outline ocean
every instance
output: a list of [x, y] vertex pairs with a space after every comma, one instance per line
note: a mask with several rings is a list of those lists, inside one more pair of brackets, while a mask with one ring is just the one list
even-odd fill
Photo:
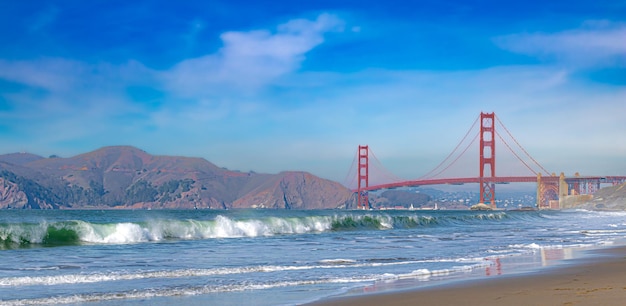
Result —
[[70, 304], [78, 305], [295, 305], [332, 297], [407, 289], [459, 280], [470, 280], [505, 274], [524, 273], [556, 265], [578, 253], [577, 249], [611, 245], [624, 238], [626, 231], [626, 212], [554, 211], [429, 211], [423, 210], [371, 211], [320, 210], [314, 211], [262, 210], [5, 210], [0, 212], [0, 305]]

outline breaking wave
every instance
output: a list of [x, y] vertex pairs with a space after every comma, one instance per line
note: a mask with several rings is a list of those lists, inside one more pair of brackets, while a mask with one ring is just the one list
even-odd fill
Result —
[[148, 242], [176, 239], [185, 240], [220, 238], [250, 237], [323, 232], [330, 229], [332, 221], [319, 217], [297, 218], [275, 218], [244, 220], [235, 220], [222, 216], [218, 216], [213, 220], [158, 220], [142, 222], [106, 223], [94, 223], [83, 221], [62, 221], [50, 223], [44, 222], [37, 224], [20, 223], [16, 224], [0, 224], [0, 245], [7, 247], [35, 245], [52, 246], [72, 245], [88, 243], [95, 244], [122, 244]]
[[[513, 217], [505, 212], [490, 212], [486, 213], [448, 214], [442, 213], [421, 214], [417, 213], [389, 214], [377, 213], [348, 213], [332, 215], [315, 215], [303, 217], [272, 217], [252, 219], [235, 219], [220, 215], [211, 220], [152, 220], [140, 222], [98, 223], [78, 220], [32, 223], [22, 223], [0, 224], [0, 249], [35, 246], [57, 246], [87, 244], [124, 244], [150, 242], [169, 240], [192, 240], [224, 238], [254, 237], [316, 233], [339, 231], [381, 230], [438, 226], [455, 226], [475, 223], [492, 222], [499, 222]], [[524, 218], [536, 218], [541, 216], [535, 215]]]

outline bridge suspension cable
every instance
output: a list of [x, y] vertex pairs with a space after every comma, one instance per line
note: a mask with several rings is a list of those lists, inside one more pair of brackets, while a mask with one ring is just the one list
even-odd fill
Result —
[[464, 149], [462, 153], [458, 155], [455, 159], [442, 170], [433, 175], [436, 171], [449, 161], [452, 156], [456, 153], [459, 148], [465, 141], [475, 127], [479, 120], [481, 116], [477, 116], [475, 120], [464, 136], [461, 140], [447, 157], [433, 169], [419, 178], [417, 179], [422, 179], [431, 178], [437, 176], [445, 171], [461, 157], [476, 140], [479, 134], [477, 133], [471, 143]]
[[468, 144], [462, 152], [450, 163], [444, 168], [435, 174], [427, 178], [431, 178], [436, 177], [441, 174], [447, 170], [459, 160], [468, 150], [473, 144], [475, 144], [480, 134], [478, 133], [477, 133], [471, 142], [468, 143]]
[[373, 158], [373, 162], [374, 160], [376, 162], [371, 166], [375, 166], [374, 168], [381, 171], [381, 175], [389, 182], [389, 181], [394, 182], [405, 181], [405, 179], [399, 177], [394, 174], [390, 171], [385, 168], [377, 157], [371, 149], [369, 149], [369, 152]]
[[[550, 172], [548, 171], [531, 156], [519, 143], [502, 122], [497, 115], [495, 117], [497, 121], [503, 128], [509, 136], [521, 150], [525, 153], [527, 157], [531, 159], [534, 163], [536, 165], [542, 170], [543, 170], [546, 175], [550, 175]], [[519, 159], [528, 167], [525, 162], [523, 162], [521, 158], [515, 154], [505, 141], [501, 138], [502, 140], [507, 146], [515, 155], [518, 159]], [[533, 170], [530, 171], [532, 171], [536, 174], [537, 172]]]
[[537, 175], [537, 171], [536, 171], [529, 166], [509, 145], [496, 130], [496, 134], [498, 137], [503, 143], [514, 155], [519, 160], [535, 175]]
[[343, 181], [344, 185], [345, 186], [352, 189], [356, 185], [357, 181], [357, 176], [353, 171], [355, 168], [358, 156], [358, 150], [357, 152], [353, 157], [353, 159], [351, 163], [351, 166], [346, 176]]

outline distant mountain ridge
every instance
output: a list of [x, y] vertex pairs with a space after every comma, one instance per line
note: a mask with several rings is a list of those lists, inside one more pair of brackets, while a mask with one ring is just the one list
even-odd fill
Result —
[[202, 158], [174, 156], [156, 156], [131, 146], [112, 146], [67, 158], [52, 157], [47, 158], [27, 153], [16, 153], [0, 155], [0, 208], [64, 209], [69, 208], [127, 208], [131, 209], [152, 208], [224, 209], [243, 208], [323, 209], [349, 207], [354, 205], [352, 192], [338, 183], [317, 177], [309, 173], [296, 171], [267, 174], [247, 173], [223, 169]]

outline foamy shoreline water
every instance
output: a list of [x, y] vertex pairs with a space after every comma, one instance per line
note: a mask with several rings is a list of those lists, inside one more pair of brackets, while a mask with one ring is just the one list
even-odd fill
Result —
[[350, 306], [355, 305], [365, 306], [382, 304], [390, 306], [412, 304], [429, 305], [455, 305], [459, 304], [494, 305], [559, 305], [563, 304], [590, 305], [621, 305], [626, 295], [626, 280], [622, 277], [626, 270], [626, 262], [623, 255], [626, 251], [626, 243], [622, 241], [614, 244], [599, 247], [585, 248], [576, 248], [572, 250], [572, 257], [557, 261], [547, 267], [525, 269], [492, 277], [478, 277], [435, 283], [424, 286], [416, 286], [366, 293], [357, 292], [325, 298], [306, 304], [311, 306], [320, 305]]
[[338, 295], [322, 299], [322, 301], [342, 297], [359, 296], [364, 294], [389, 293], [411, 290], [427, 290], [432, 287], [461, 285], [466, 282], [479, 281], [501, 276], [514, 277], [537, 273], [545, 273], [571, 263], [572, 260], [589, 258], [588, 251], [614, 247], [614, 244], [604, 246], [569, 248], [562, 249], [556, 248], [550, 248], [546, 249], [538, 248], [536, 252], [502, 257], [495, 256], [485, 259], [485, 264], [467, 268], [460, 271], [427, 271], [421, 276], [395, 278], [389, 281], [381, 281], [374, 284], [360, 288], [355, 288]]

